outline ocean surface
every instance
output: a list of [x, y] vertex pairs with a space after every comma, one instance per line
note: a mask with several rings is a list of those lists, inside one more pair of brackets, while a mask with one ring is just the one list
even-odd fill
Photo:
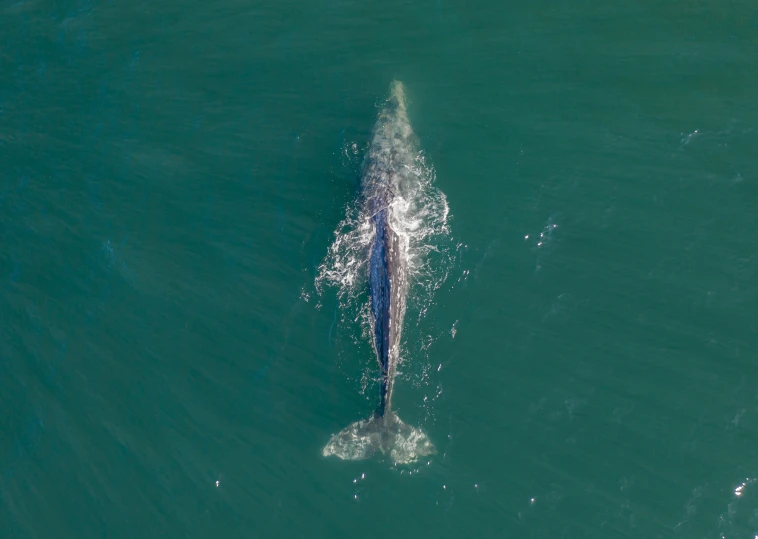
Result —
[[[7, 0], [0, 3], [0, 538], [195, 538], [430, 537], [754, 539], [758, 534], [758, 99], [758, 3], [745, 0], [578, 2], [346, 1]], [[357, 230], [349, 218], [359, 191], [361, 164], [380, 107], [394, 79], [404, 81], [422, 174], [436, 209], [421, 219], [417, 280], [411, 291], [394, 405], [405, 421], [424, 429], [439, 451], [412, 466], [398, 466], [384, 457], [352, 462], [321, 456], [330, 435], [371, 413], [378, 401], [378, 368], [365, 328], [366, 286], [329, 274]]]

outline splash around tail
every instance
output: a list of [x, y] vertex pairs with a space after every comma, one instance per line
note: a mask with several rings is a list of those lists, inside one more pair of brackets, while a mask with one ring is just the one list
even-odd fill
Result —
[[359, 421], [352, 424], [338, 433], [333, 435], [322, 451], [323, 456], [336, 456], [344, 460], [360, 460], [368, 458], [377, 453], [388, 455], [397, 464], [410, 464], [422, 457], [436, 453], [434, 446], [424, 432], [408, 425], [403, 422], [393, 413], [389, 412], [385, 416], [375, 415], [368, 419]]

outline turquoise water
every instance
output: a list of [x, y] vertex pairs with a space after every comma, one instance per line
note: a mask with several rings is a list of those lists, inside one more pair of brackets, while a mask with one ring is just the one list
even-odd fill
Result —
[[[751, 538], [758, 534], [758, 401], [754, 360], [758, 345], [757, 218], [758, 70], [758, 10], [753, 2], [612, 3], [315, 2], [159, 2], [29, 0], [0, 6], [0, 537], [609, 537]], [[371, 344], [363, 338], [359, 295], [347, 302], [334, 286], [319, 287], [317, 276], [358, 189], [360, 161], [381, 101], [395, 77], [407, 86], [410, 118], [436, 187], [447, 197], [450, 232], [438, 241], [452, 257], [428, 277], [441, 286], [406, 317], [405, 360], [394, 398], [404, 420], [423, 427], [440, 450], [432, 460], [406, 469], [378, 459], [349, 463], [320, 456], [331, 433], [370, 413], [378, 398]]]

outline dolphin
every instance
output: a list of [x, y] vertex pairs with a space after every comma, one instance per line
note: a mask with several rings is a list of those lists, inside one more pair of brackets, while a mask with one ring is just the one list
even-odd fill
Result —
[[399, 81], [393, 81], [390, 96], [379, 114], [373, 132], [372, 140], [363, 165], [361, 195], [369, 212], [374, 235], [369, 251], [369, 275], [368, 283], [371, 306], [371, 324], [373, 342], [382, 377], [379, 405], [371, 417], [354, 423], [331, 437], [322, 452], [324, 456], [335, 456], [348, 460], [364, 459], [378, 453], [389, 455], [396, 464], [407, 464], [435, 452], [435, 448], [425, 433], [404, 423], [392, 410], [392, 398], [408, 291], [408, 239], [398, 232], [393, 203], [402, 197], [412, 179], [412, 168], [415, 156], [412, 132], [407, 114], [404, 87]]

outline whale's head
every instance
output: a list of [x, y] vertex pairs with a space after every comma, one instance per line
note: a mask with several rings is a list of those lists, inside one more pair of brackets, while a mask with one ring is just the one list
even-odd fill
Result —
[[390, 101], [394, 103], [399, 109], [404, 111], [406, 108], [406, 97], [404, 87], [402, 82], [396, 80], [391, 82], [390, 89]]

